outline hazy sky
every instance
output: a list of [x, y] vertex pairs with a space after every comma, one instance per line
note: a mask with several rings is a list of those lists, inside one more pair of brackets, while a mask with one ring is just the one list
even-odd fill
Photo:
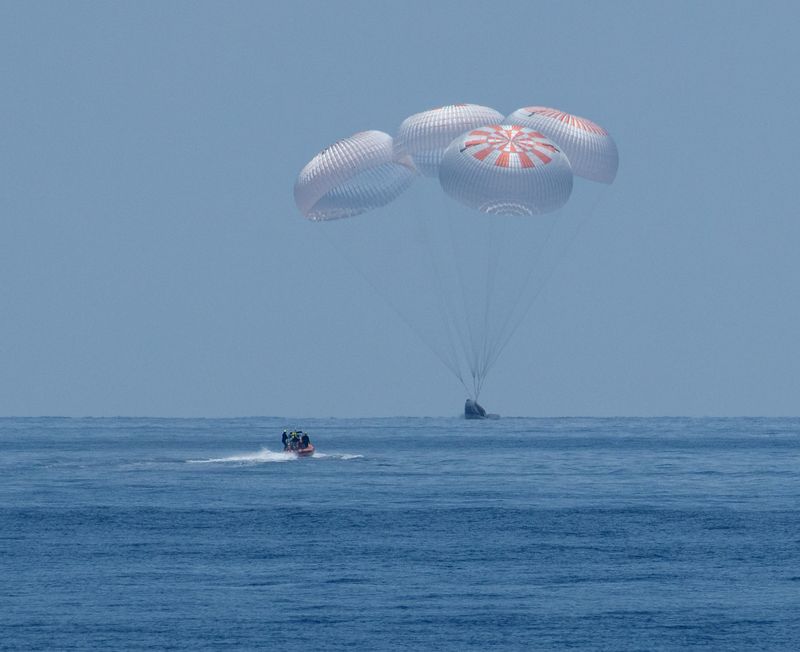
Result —
[[314, 238], [293, 205], [292, 184], [299, 169], [324, 145], [362, 129], [393, 131], [407, 115], [444, 104], [473, 101], [506, 112], [531, 104], [554, 106], [601, 122], [615, 137], [622, 159], [617, 179], [488, 378], [481, 400], [491, 410], [512, 415], [792, 415], [800, 414], [800, 243], [797, 118], [800, 95], [800, 11], [790, 2], [421, 2], [0, 2], [0, 415], [309, 416], [448, 415], [460, 412], [465, 391], [386, 304], [322, 239]]

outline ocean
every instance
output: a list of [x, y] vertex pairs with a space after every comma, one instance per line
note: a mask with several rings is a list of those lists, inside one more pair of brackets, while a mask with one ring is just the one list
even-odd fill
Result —
[[[267, 650], [800, 650], [800, 419], [576, 418], [509, 418], [474, 423], [455, 418], [292, 419], [0, 418], [0, 650], [262, 649]], [[283, 428], [306, 429], [319, 452], [311, 459], [298, 459], [279, 451]]]

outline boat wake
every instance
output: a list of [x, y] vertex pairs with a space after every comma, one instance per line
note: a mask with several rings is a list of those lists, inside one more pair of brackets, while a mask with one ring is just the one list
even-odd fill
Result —
[[[267, 448], [263, 448], [255, 453], [247, 453], [225, 457], [204, 459], [196, 459], [186, 460], [187, 463], [194, 464], [256, 464], [295, 461], [301, 459], [295, 452], [287, 451], [272, 451]], [[363, 458], [363, 455], [355, 454], [340, 454], [315, 452], [314, 456], [306, 459], [325, 459], [342, 460], [344, 461]]]
[[360, 454], [329, 454], [316, 452], [313, 458], [320, 459], [330, 459], [347, 461], [357, 459], [363, 459], [364, 456]]
[[267, 448], [263, 448], [255, 453], [247, 453], [225, 457], [216, 458], [187, 460], [187, 463], [200, 464], [227, 463], [252, 464], [278, 462], [286, 462], [296, 460], [297, 456], [290, 452], [276, 451], [271, 451]]

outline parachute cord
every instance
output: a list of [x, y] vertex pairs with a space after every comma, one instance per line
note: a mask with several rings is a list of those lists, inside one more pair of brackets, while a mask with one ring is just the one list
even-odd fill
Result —
[[452, 202], [445, 198], [441, 199], [446, 202], [444, 211], [449, 232], [449, 242], [453, 263], [458, 281], [461, 295], [464, 319], [462, 320], [466, 325], [466, 342], [463, 337], [463, 333], [459, 331], [462, 338], [462, 348], [467, 364], [473, 375], [473, 383], [474, 381], [474, 375], [477, 364], [475, 352], [475, 338], [470, 317], [467, 298], [466, 283], [464, 277], [464, 271], [459, 263], [460, 258], [456, 243], [456, 238], [454, 230], [454, 220], [452, 212], [454, 208]]
[[461, 339], [461, 335], [457, 326], [457, 316], [448, 308], [449, 304], [445, 294], [443, 280], [444, 274], [441, 268], [437, 263], [439, 259], [439, 252], [433, 251], [433, 239], [430, 235], [430, 219], [419, 218], [420, 213], [416, 213], [417, 226], [426, 236], [422, 238], [428, 252], [427, 260], [435, 280], [435, 287], [438, 298], [437, 307], [446, 334], [452, 362], [454, 367], [459, 371], [455, 374], [468, 393], [470, 393], [462, 376], [461, 369], [460, 356], [455, 344], [455, 337]]
[[481, 344], [480, 365], [478, 369], [479, 386], [476, 390], [477, 395], [480, 391], [486, 371], [486, 366], [490, 351], [489, 342], [491, 341], [490, 318], [495, 291], [499, 259], [500, 255], [495, 236], [496, 229], [503, 229], [504, 224], [497, 225], [495, 220], [489, 219], [487, 229], [487, 264], [486, 295], [484, 303], [483, 328], [483, 340]]
[[[424, 220], [419, 226], [426, 235], [423, 240], [428, 250], [428, 259], [434, 272], [434, 277], [437, 281], [436, 289], [439, 299], [437, 306], [443, 323], [454, 366], [458, 368], [459, 372], [457, 376], [468, 395], [470, 392], [462, 375], [462, 361], [468, 348], [463, 330], [460, 326], [461, 321], [457, 307], [453, 304], [454, 298], [451, 293], [445, 293], [444, 272], [441, 265], [436, 263], [441, 261], [443, 251], [433, 251], [434, 237], [429, 236], [431, 231], [436, 224], [442, 229], [442, 219], [440, 215], [444, 214], [444, 221], [447, 222], [447, 210], [440, 205], [438, 218]], [[456, 263], [456, 257], [451, 243], [452, 263], [449, 267], [454, 267]]]
[[[494, 366], [503, 351], [509, 343], [527, 315], [563, 260], [566, 253], [577, 238], [583, 228], [596, 211], [607, 193], [601, 193], [595, 197], [589, 209], [582, 214], [575, 229], [562, 250], [558, 252], [552, 265], [546, 272], [542, 282], [524, 307], [518, 318], [496, 351], [486, 371]], [[527, 284], [532, 274], [533, 269], [528, 277]], [[552, 231], [552, 227], [548, 239]]]
[[[442, 363], [445, 367], [452, 372], [465, 388], [466, 391], [469, 391], [461, 374], [459, 367], [446, 359], [428, 340], [405, 316], [392, 301], [384, 297], [387, 304], [409, 328]], [[367, 274], [356, 265], [351, 256], [347, 254], [323, 228], [313, 230], [325, 233], [325, 237], [329, 243], [350, 265], [368, 284], [378, 296], [382, 296], [381, 291]]]
[[[523, 298], [539, 265], [535, 264], [530, 268], [521, 284], [517, 288], [511, 301], [510, 309], [506, 311], [506, 315], [497, 331], [487, 338], [491, 340], [483, 369], [483, 376], [486, 376], [507, 344], [505, 334], [509, 327], [515, 320], [515, 314], [521, 323], [521, 316], [517, 315], [519, 306], [523, 303]], [[538, 260], [542, 258], [553, 235], [558, 220], [558, 216], [549, 222], [546, 234], [533, 256]], [[527, 313], [527, 309], [522, 312], [522, 316]], [[517, 329], [514, 325], [512, 332]]]
[[[497, 220], [490, 220], [490, 239], [491, 244], [487, 283], [489, 288], [487, 292], [487, 302], [485, 308], [484, 322], [485, 326], [484, 347], [481, 363], [480, 375], [482, 384], [489, 370], [490, 362], [496, 343], [502, 334], [503, 329], [498, 330], [492, 327], [492, 308], [495, 303], [495, 294], [497, 290], [497, 281], [501, 257], [504, 245], [508, 243], [510, 225], [515, 218], [511, 216], [497, 216]], [[513, 312], [522, 294], [522, 290], [512, 303], [511, 308]]]

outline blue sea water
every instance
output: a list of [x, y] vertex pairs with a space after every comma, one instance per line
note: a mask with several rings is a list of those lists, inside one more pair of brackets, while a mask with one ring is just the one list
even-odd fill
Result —
[[[487, 422], [441, 419], [286, 420], [273, 418], [214, 419], [119, 419], [0, 418], [0, 650], [182, 649], [357, 650], [559, 650], [800, 649], [800, 419], [505, 419]], [[302, 460], [280, 452], [280, 433], [287, 426], [308, 430], [319, 454]]]

